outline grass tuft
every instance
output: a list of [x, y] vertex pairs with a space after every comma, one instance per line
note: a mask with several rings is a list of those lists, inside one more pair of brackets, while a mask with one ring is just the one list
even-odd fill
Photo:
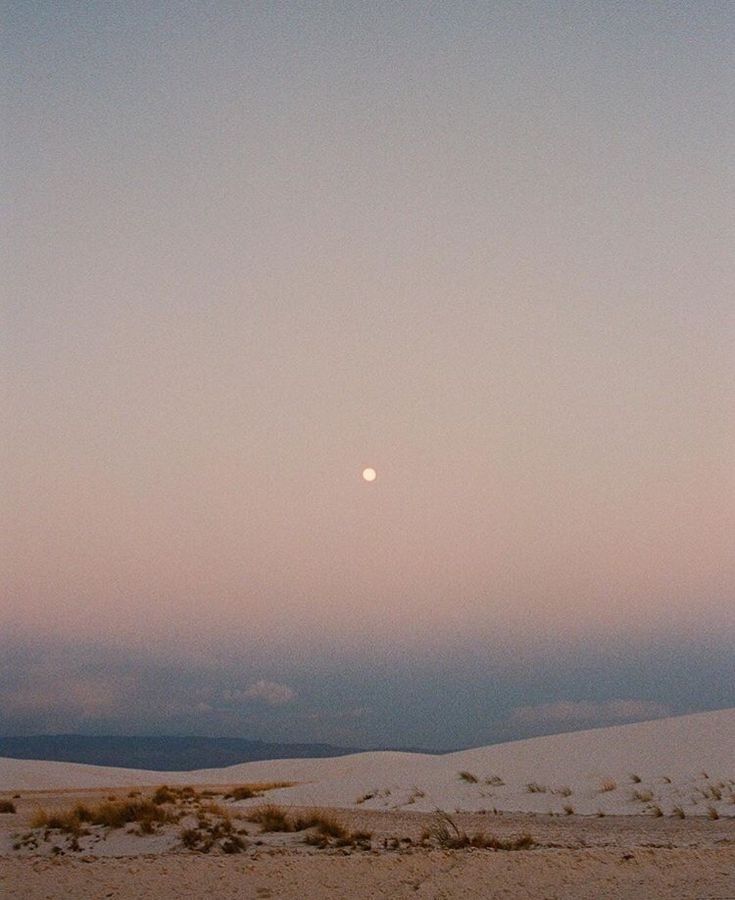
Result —
[[476, 833], [471, 837], [458, 827], [455, 821], [447, 812], [437, 811], [433, 821], [423, 832], [421, 838], [422, 843], [434, 843], [445, 849], [461, 849], [469, 847], [494, 850], [515, 850], [528, 849], [534, 846], [535, 842], [531, 835], [526, 833], [516, 837], [500, 838], [480, 832]]
[[264, 804], [249, 811], [245, 817], [247, 821], [259, 824], [263, 832], [290, 832], [294, 830], [293, 824], [283, 809], [275, 804]]
[[459, 778], [463, 781], [467, 783], [474, 784], [478, 783], [478, 779], [476, 775], [468, 771], [459, 771]]
[[77, 804], [71, 809], [54, 813], [48, 813], [40, 807], [33, 815], [30, 823], [32, 828], [44, 828], [50, 830], [56, 830], [76, 836], [84, 833], [83, 824], [104, 826], [113, 829], [118, 829], [129, 823], [138, 823], [141, 833], [151, 834], [157, 824], [175, 821], [176, 817], [150, 800], [128, 799], [124, 800], [105, 801], [94, 807], [90, 807], [84, 804]]

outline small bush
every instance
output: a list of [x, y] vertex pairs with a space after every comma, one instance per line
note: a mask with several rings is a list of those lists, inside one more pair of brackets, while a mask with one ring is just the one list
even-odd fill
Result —
[[[161, 805], [167, 803], [175, 803], [177, 799], [177, 795], [166, 785], [159, 786], [152, 796], [152, 802], [157, 805]], [[132, 794], [128, 796], [133, 796]]]
[[505, 783], [502, 778], [494, 774], [485, 780], [485, 784], [492, 786], [503, 786]]
[[609, 792], [614, 791], [617, 787], [617, 783], [611, 779], [607, 779], [602, 782], [600, 790], [602, 792]]
[[547, 793], [548, 788], [535, 782], [527, 783], [527, 792], [532, 793]]
[[12, 801], [3, 799], [4, 800], [0, 800], [0, 813], [5, 814], [11, 814], [16, 812], [16, 808], [14, 803]]
[[575, 813], [574, 807], [570, 804], [566, 804], [563, 808], [565, 815], [571, 815]]
[[565, 786], [554, 792], [564, 797], [571, 796], [573, 792], [571, 788], [567, 786]]
[[673, 807], [672, 812], [672, 816], [682, 819], [686, 818], [685, 817], [685, 813], [682, 807], [677, 805]]
[[653, 817], [659, 817], [663, 816], [663, 812], [661, 808], [658, 804], [655, 804], [650, 807], [650, 812]]
[[719, 819], [719, 813], [717, 809], [713, 806], [709, 806], [707, 812], [708, 819], [715, 820]]
[[651, 791], [647, 791], [635, 790], [632, 795], [633, 800], [646, 803], [650, 802], [653, 798], [653, 794]]
[[641, 778], [639, 775], [635, 774], [631, 774], [630, 778], [633, 783], [641, 783]]
[[188, 828], [182, 830], [180, 834], [180, 839], [184, 847], [188, 849], [196, 849], [202, 840], [203, 835], [198, 829]]
[[222, 842], [221, 847], [223, 851], [228, 854], [240, 853], [245, 849], [246, 845], [245, 841], [237, 835], [230, 835], [227, 839]]

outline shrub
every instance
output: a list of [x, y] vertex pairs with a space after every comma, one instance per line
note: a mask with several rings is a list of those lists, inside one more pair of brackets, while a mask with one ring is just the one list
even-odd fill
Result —
[[708, 819], [715, 820], [719, 819], [719, 813], [717, 809], [713, 806], [709, 806], [707, 812]]
[[546, 786], [539, 784], [535, 782], [527, 783], [527, 792], [532, 793], [546, 793], [548, 789]]
[[575, 813], [574, 807], [570, 804], [566, 804], [563, 808], [564, 813], [567, 815], [571, 815]]
[[5, 814], [11, 814], [16, 812], [16, 808], [14, 803], [9, 800], [4, 799], [0, 801], [0, 813]]
[[180, 837], [183, 846], [189, 849], [196, 849], [203, 837], [201, 832], [198, 829], [189, 828], [181, 830]]
[[633, 783], [639, 783], [641, 782], [641, 778], [639, 775], [635, 774], [631, 774], [630, 778]]
[[245, 849], [246, 845], [244, 840], [237, 835], [230, 835], [227, 839], [222, 842], [221, 847], [223, 851], [228, 854], [240, 853]]
[[632, 796], [633, 800], [646, 803], [651, 801], [653, 799], [653, 795], [651, 791], [644, 791], [634, 790]]
[[672, 815], [677, 818], [684, 819], [685, 815], [684, 811], [682, 807], [677, 805], [673, 807], [672, 811]]
[[617, 788], [617, 784], [614, 780], [610, 779], [605, 779], [602, 783], [600, 788], [601, 792], [609, 792], [613, 791]]
[[[167, 803], [175, 803], [177, 799], [177, 795], [166, 785], [159, 786], [152, 796], [152, 802], [157, 805], [161, 805]], [[128, 796], [134, 796], [133, 794]]]

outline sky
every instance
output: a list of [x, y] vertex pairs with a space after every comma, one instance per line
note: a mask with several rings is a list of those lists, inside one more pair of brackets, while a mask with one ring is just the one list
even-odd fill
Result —
[[365, 746], [461, 747], [536, 734], [735, 705], [735, 252], [733, 147], [735, 143], [735, 8], [730, 2], [521, 0], [517, 2], [11, 2], [4, 5], [3, 48], [3, 378], [9, 425], [3, 440], [3, 599], [0, 608], [0, 732], [194, 733]]

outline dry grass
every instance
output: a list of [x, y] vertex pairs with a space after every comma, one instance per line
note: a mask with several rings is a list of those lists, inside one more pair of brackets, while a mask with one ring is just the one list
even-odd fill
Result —
[[433, 843], [445, 849], [460, 849], [472, 847], [480, 849], [499, 850], [515, 850], [528, 849], [534, 846], [535, 842], [531, 836], [525, 833], [517, 837], [501, 838], [479, 832], [470, 837], [464, 831], [460, 829], [450, 815], [442, 811], [437, 811], [433, 821], [421, 834], [421, 843]]
[[275, 832], [290, 833], [307, 831], [311, 832], [304, 838], [305, 843], [321, 848], [332, 847], [357, 847], [361, 849], [370, 849], [371, 834], [363, 831], [350, 831], [333, 813], [317, 810], [305, 816], [292, 817], [282, 808], [273, 804], [266, 804], [249, 811], [246, 819], [260, 825], [262, 832]]
[[250, 809], [245, 816], [246, 820], [260, 825], [263, 832], [290, 832], [294, 830], [293, 823], [282, 808], [274, 804], [266, 804]]
[[180, 795], [179, 792], [175, 792], [165, 785], [162, 785], [156, 789], [151, 798], [152, 802], [159, 805], [167, 803], [174, 803], [178, 800]]
[[468, 771], [459, 771], [459, 778], [463, 781], [467, 783], [474, 784], [478, 783], [479, 780], [476, 775]]
[[294, 823], [294, 830], [299, 831], [308, 829], [310, 833], [305, 836], [304, 840], [307, 844], [321, 848], [333, 847], [342, 848], [350, 847], [367, 850], [371, 849], [371, 843], [372, 833], [359, 830], [351, 831], [333, 814], [322, 811], [317, 811], [307, 818], [297, 819]]
[[30, 824], [32, 828], [43, 828], [49, 830], [58, 830], [76, 836], [83, 834], [85, 825], [94, 825], [117, 829], [131, 823], [137, 823], [141, 832], [151, 834], [157, 825], [175, 821], [177, 817], [151, 800], [130, 799], [105, 801], [96, 806], [89, 806], [80, 803], [70, 809], [54, 813], [48, 813], [40, 807], [32, 816]]
[[285, 788], [293, 786], [296, 782], [283, 781], [277, 782], [261, 782], [249, 783], [233, 787], [229, 792], [224, 795], [226, 799], [231, 799], [238, 801], [258, 797], [269, 791], [281, 788]]

